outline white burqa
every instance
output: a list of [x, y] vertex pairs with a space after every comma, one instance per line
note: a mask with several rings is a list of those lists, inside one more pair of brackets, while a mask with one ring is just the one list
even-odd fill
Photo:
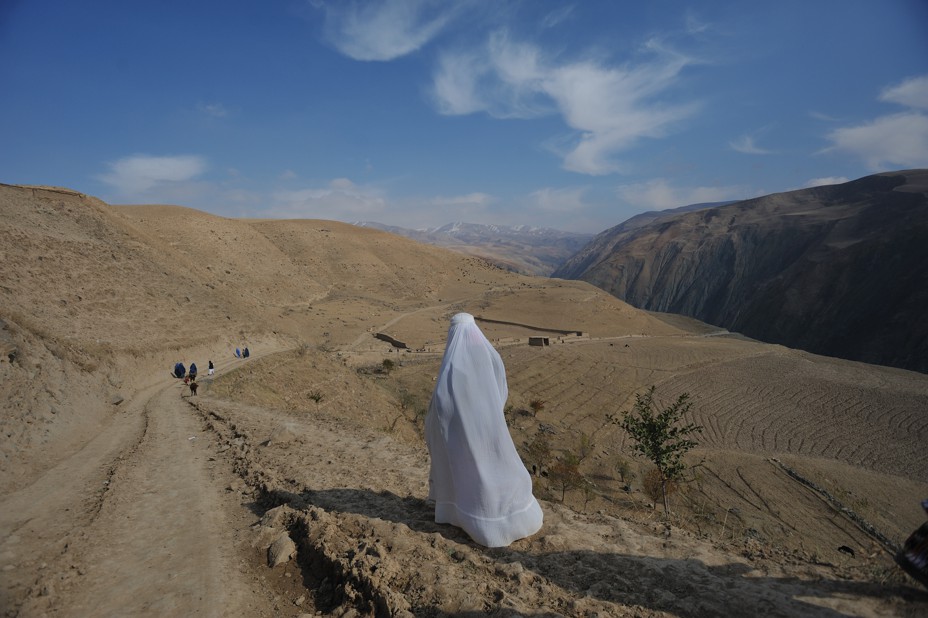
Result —
[[435, 502], [435, 522], [455, 525], [465, 530], [474, 541], [488, 547], [501, 547], [533, 534], [541, 528], [543, 516], [540, 506], [533, 496], [531, 478], [517, 452], [505, 422], [503, 408], [509, 393], [502, 359], [483, 334], [470, 314], [460, 313], [452, 317], [446, 348], [426, 419], [426, 439], [431, 457], [429, 498]]

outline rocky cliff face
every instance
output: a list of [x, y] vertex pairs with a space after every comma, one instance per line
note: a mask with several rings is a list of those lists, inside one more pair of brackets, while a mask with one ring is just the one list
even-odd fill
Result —
[[826, 355], [928, 372], [928, 170], [912, 170], [870, 176], [845, 184], [788, 192], [701, 210], [657, 216], [643, 225], [626, 223], [601, 233], [585, 248], [552, 275], [585, 280], [638, 307], [658, 311], [683, 314], [759, 339]]

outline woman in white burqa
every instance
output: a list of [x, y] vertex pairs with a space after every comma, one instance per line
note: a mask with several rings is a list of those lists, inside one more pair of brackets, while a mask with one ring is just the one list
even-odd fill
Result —
[[504, 419], [503, 407], [508, 396], [508, 388], [502, 359], [481, 331], [470, 314], [460, 313], [452, 317], [446, 348], [426, 419], [426, 439], [431, 457], [429, 498], [435, 502], [435, 521], [461, 527], [475, 542], [488, 547], [501, 547], [533, 534], [541, 528], [543, 516], [540, 506], [533, 496], [531, 479], [516, 450]]

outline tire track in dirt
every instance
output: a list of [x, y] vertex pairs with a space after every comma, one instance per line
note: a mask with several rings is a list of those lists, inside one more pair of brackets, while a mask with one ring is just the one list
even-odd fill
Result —
[[[124, 403], [125, 409], [112, 416], [95, 438], [26, 487], [3, 497], [3, 507], [0, 512], [0, 566], [4, 573], [0, 604], [8, 608], [17, 608], [28, 595], [49, 597], [49, 581], [68, 575], [71, 567], [67, 564], [71, 547], [82, 531], [94, 521], [106, 496], [114, 468], [137, 447], [145, 432], [146, 423], [144, 409], [148, 396], [164, 385], [158, 384], [144, 389]], [[34, 574], [42, 570], [42, 564], [46, 565], [46, 573], [36, 578]]]
[[[196, 521], [211, 509], [183, 507], [179, 495], [205, 496], [209, 485], [202, 475], [190, 475], [191, 463], [176, 446], [178, 441], [167, 436], [184, 434], [182, 446], [190, 446], [196, 440], [187, 441], [198, 429], [181, 394], [186, 388], [177, 380], [163, 378], [132, 393], [92, 440], [28, 486], [4, 497], [0, 517], [0, 564], [4, 574], [0, 598], [1, 606], [19, 616], [63, 612], [73, 615], [122, 615], [133, 613], [166, 615], [156, 608], [170, 608], [171, 587], [156, 589], [151, 578], [169, 576], [174, 586], [180, 581], [196, 581], [196, 577], [179, 578], [175, 562], [157, 564], [158, 552], [180, 538], [191, 549], [190, 534], [210, 538], [211, 526], [204, 527]], [[200, 566], [203, 573], [215, 573], [213, 564]], [[204, 556], [211, 555], [208, 545], [197, 550]], [[234, 361], [217, 362], [218, 370]], [[269, 348], [256, 358], [278, 350]], [[184, 609], [166, 614], [189, 614]], [[211, 616], [212, 608], [199, 614]]]
[[209, 480], [205, 464], [207, 456], [199, 424], [182, 398], [180, 384], [159, 390], [148, 402], [148, 430], [135, 452], [115, 471], [108, 495], [100, 514], [75, 545], [72, 558], [83, 575], [74, 581], [63, 601], [70, 612], [87, 615], [228, 615], [230, 608], [235, 614], [241, 601], [234, 591], [245, 589], [245, 584], [238, 579], [227, 548], [233, 547], [220, 506], [218, 491]]

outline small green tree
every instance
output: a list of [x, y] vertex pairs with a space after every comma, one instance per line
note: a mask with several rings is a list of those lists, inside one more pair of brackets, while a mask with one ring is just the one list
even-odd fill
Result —
[[648, 458], [656, 467], [659, 473], [661, 493], [665, 514], [669, 513], [668, 498], [668, 483], [680, 479], [687, 466], [683, 460], [684, 454], [698, 444], [686, 436], [703, 431], [702, 426], [691, 423], [681, 425], [677, 424], [691, 408], [688, 392], [681, 394], [675, 403], [662, 410], [658, 411], [653, 400], [655, 386], [651, 386], [644, 395], [636, 394], [636, 400], [633, 411], [624, 413], [620, 421], [610, 418], [625, 430], [634, 442], [634, 450]]

